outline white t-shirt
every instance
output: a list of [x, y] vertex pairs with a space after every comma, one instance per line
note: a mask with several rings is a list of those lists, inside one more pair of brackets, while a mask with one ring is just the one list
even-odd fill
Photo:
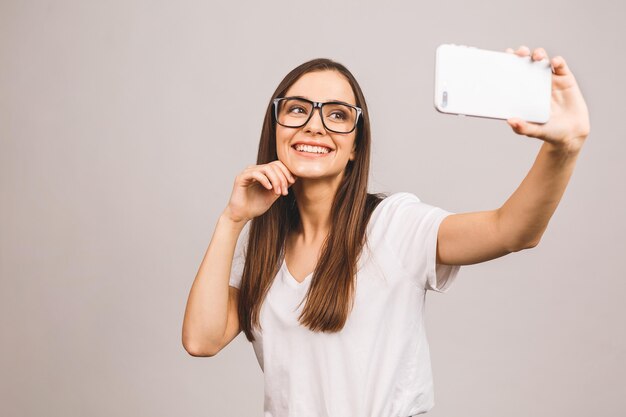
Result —
[[[438, 227], [445, 217], [453, 213], [421, 202], [413, 193], [399, 192], [391, 195], [379, 203], [372, 214], [367, 227], [369, 246], [364, 246], [358, 263], [355, 304], [343, 329], [337, 333], [312, 332], [297, 321], [305, 303], [297, 307], [305, 295], [312, 279], [312, 273], [300, 283], [291, 276], [284, 261], [261, 308], [260, 317], [262, 332], [255, 328], [253, 347], [264, 376], [265, 388], [264, 417], [408, 417], [427, 412], [434, 406], [433, 382], [428, 344], [425, 332], [424, 305], [426, 290], [446, 292], [461, 267], [436, 264], [436, 248]], [[240, 284], [247, 241], [247, 235], [238, 241], [229, 284], [238, 288]]]

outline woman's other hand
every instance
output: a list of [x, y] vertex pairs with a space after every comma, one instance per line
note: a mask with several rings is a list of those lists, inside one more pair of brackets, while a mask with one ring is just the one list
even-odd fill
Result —
[[[590, 130], [589, 116], [587, 106], [573, 74], [570, 70], [564, 58], [560, 56], [555, 56], [550, 61], [552, 68], [551, 107], [550, 119], [544, 125], [515, 118], [506, 119], [508, 123], [516, 133], [540, 139], [568, 152], [577, 152], [582, 146]], [[514, 53], [522, 57], [530, 55], [532, 60], [536, 61], [549, 58], [544, 48], [535, 48], [531, 55], [529, 48], [522, 45], [515, 51], [508, 47], [505, 52]]]
[[282, 195], [287, 195], [289, 187], [294, 184], [297, 178], [292, 174], [282, 162], [276, 160], [266, 164], [249, 166], [236, 177], [229, 203], [224, 213], [232, 220], [238, 222], [247, 221], [266, 212], [277, 199]]

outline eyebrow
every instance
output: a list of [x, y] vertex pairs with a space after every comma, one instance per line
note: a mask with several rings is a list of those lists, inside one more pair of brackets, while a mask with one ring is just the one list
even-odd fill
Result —
[[[328, 103], [338, 103], [345, 104], [351, 106], [355, 106], [356, 108], [356, 104], [353, 104], [342, 101], [340, 100], [332, 99], [328, 101], [325, 102]], [[297, 96], [290, 96], [288, 97], [304, 99], [312, 101], [314, 101], [307, 97], [301, 96], [295, 95]]]

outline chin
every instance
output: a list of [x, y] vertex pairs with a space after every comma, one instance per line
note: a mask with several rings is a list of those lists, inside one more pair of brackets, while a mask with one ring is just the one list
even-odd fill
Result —
[[306, 169], [296, 169], [290, 171], [300, 179], [319, 179], [324, 177], [328, 175], [323, 172], [319, 172], [313, 171]]
[[314, 171], [306, 169], [302, 169], [300, 170], [290, 171], [295, 175], [301, 180], [303, 179], [316, 180], [331, 180], [336, 178], [342, 176], [343, 172], [328, 172]]

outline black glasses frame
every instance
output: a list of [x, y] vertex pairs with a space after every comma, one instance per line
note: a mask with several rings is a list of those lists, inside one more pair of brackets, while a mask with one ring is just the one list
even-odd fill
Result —
[[[290, 128], [299, 128], [307, 124], [310, 120], [316, 108], [319, 110], [320, 118], [325, 129], [335, 133], [347, 134], [352, 132], [355, 130], [360, 118], [362, 114], [362, 108], [340, 101], [318, 102], [313, 101], [300, 97], [280, 97], [273, 100], [275, 121], [282, 126]], [[355, 109], [357, 113], [353, 127], [350, 131], [346, 132], [337, 131], [332, 129], [327, 126], [324, 120], [322, 109], [325, 104], [341, 104]], [[280, 102], [287, 99], [295, 99], [307, 102], [312, 104], [313, 108], [306, 120], [300, 126], [288, 126], [283, 124], [278, 121], [278, 108]]]

